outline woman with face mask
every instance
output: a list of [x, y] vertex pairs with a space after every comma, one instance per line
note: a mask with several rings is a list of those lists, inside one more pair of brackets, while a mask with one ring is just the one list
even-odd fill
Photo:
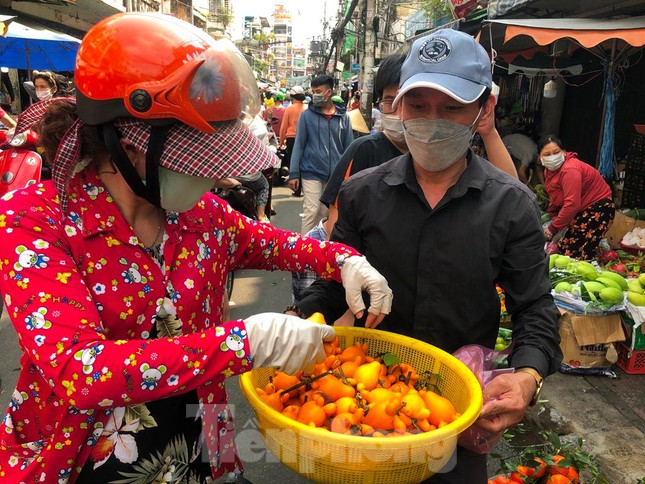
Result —
[[543, 230], [547, 241], [552, 241], [557, 233], [567, 230], [557, 242], [557, 248], [559, 253], [583, 260], [589, 260], [595, 258], [599, 242], [604, 235], [614, 217], [615, 211], [611, 189], [595, 168], [577, 158], [577, 153], [565, 151], [559, 139], [553, 135], [549, 135], [539, 140], [538, 149], [540, 163], [544, 168], [545, 184], [550, 200], [547, 210], [553, 221]]
[[56, 97], [64, 97], [69, 95], [66, 78], [65, 77], [50, 71], [33, 71], [32, 76], [33, 85], [36, 98], [41, 101]]
[[[78, 98], [51, 98], [29, 107], [40, 120], [41, 143], [53, 163], [53, 179], [11, 193], [1, 199], [0, 290], [20, 342], [22, 367], [10, 406], [0, 428], [0, 474], [15, 482], [114, 482], [126, 478], [148, 483], [165, 478], [182, 482], [208, 482], [243, 469], [235, 451], [233, 420], [226, 406], [225, 379], [255, 367], [272, 366], [293, 374], [325, 359], [323, 342], [334, 338], [333, 328], [279, 313], [263, 313], [232, 321], [222, 320], [226, 275], [239, 268], [295, 270], [307, 266], [324, 278], [343, 281], [357, 315], [363, 314], [362, 288], [369, 287], [372, 295], [370, 314], [376, 321], [389, 311], [391, 295], [383, 278], [353, 248], [337, 243], [324, 244], [246, 218], [209, 192], [217, 179], [261, 171], [273, 164], [273, 156], [243, 122], [259, 113], [256, 79], [242, 54], [229, 41], [216, 41], [191, 25], [173, 17], [146, 13], [123, 13], [105, 19], [88, 30], [76, 59], [75, 80]], [[149, 54], [149, 39], [155, 39], [155, 56]]]

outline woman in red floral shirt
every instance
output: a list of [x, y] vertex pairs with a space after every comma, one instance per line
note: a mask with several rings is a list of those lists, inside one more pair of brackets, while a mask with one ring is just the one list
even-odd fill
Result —
[[612, 198], [611, 189], [596, 169], [578, 159], [576, 153], [564, 151], [560, 140], [552, 134], [541, 139], [537, 145], [541, 163], [545, 169], [545, 187], [549, 195], [549, 205], [546, 211], [552, 216], [552, 221], [544, 231], [546, 241], [552, 240], [556, 234], [566, 229], [566, 233], [557, 243], [559, 253], [583, 260], [594, 259], [600, 241], [614, 217], [615, 207]]
[[27, 115], [42, 119], [40, 130], [45, 151], [53, 160], [53, 180], [7, 194], [0, 202], [0, 289], [23, 351], [20, 376], [0, 431], [0, 479], [4, 482], [207, 482], [225, 473], [242, 471], [233, 444], [233, 426], [226, 405], [225, 378], [259, 366], [274, 366], [293, 373], [324, 358], [322, 342], [334, 337], [333, 329], [280, 314], [266, 313], [231, 322], [222, 322], [222, 300], [227, 272], [242, 267], [292, 271], [313, 270], [322, 277], [343, 281], [353, 311], [362, 312], [361, 288], [371, 291], [370, 318], [379, 319], [389, 312], [392, 294], [383, 278], [354, 250], [340, 244], [319, 242], [248, 220], [209, 192], [216, 179], [262, 170], [272, 164], [271, 156], [239, 120], [254, 115], [256, 83], [241, 54], [180, 20], [158, 15], [131, 13], [112, 16], [90, 29], [80, 46], [75, 75], [79, 99], [56, 99], [34, 104]]

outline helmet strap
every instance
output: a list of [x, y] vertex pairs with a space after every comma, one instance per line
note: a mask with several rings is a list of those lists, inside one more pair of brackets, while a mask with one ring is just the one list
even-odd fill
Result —
[[125, 151], [120, 141], [121, 135], [115, 126], [109, 122], [100, 126], [100, 130], [106, 146], [125, 181], [137, 196], [145, 199], [154, 205], [160, 208], [160, 192], [158, 166], [164, 143], [167, 137], [169, 127], [152, 127], [146, 158], [146, 183], [143, 182]]
[[163, 151], [163, 147], [167, 137], [170, 126], [152, 126], [146, 156], [146, 185], [148, 196], [144, 197], [154, 205], [161, 208], [160, 193], [159, 164]]

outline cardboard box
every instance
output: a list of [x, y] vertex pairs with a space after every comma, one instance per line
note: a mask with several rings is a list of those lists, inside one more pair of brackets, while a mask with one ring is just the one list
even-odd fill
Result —
[[563, 365], [575, 368], [607, 368], [617, 361], [618, 357], [616, 350], [611, 343], [624, 341], [626, 337], [623, 328], [620, 313], [599, 316], [583, 315], [560, 309], [561, 315], [560, 325], [561, 347], [563, 354]]
[[605, 234], [605, 237], [609, 245], [613, 249], [621, 249], [620, 243], [625, 234], [636, 227], [645, 227], [645, 221], [632, 218], [625, 215], [621, 211], [616, 211], [614, 219], [611, 225]]

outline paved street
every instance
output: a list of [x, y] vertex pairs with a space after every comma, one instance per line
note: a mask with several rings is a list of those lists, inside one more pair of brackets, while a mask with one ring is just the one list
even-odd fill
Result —
[[[619, 373], [619, 378], [612, 380], [602, 377], [586, 377], [557, 374], [548, 379], [542, 395], [546, 403], [532, 410], [528, 420], [534, 429], [538, 425], [566, 434], [580, 436], [586, 439], [586, 448], [597, 456], [614, 484], [636, 484], [637, 479], [644, 477], [643, 460], [645, 445], [645, 393], [643, 389], [644, 377]], [[255, 483], [278, 482], [285, 484], [296, 484], [309, 482], [280, 464], [265, 450], [250, 408], [239, 390], [237, 378], [232, 378], [228, 383], [231, 401], [234, 407], [240, 455], [245, 462], [247, 478]], [[282, 311], [290, 302], [290, 273], [243, 271], [236, 274], [233, 298], [232, 317], [239, 318], [266, 311]], [[0, 324], [0, 375], [4, 390], [0, 396], [0, 406], [6, 407], [18, 372], [19, 353], [14, 332], [4, 314]], [[302, 208], [302, 198], [291, 197], [288, 188], [274, 188], [274, 204], [277, 214], [272, 220], [276, 226], [297, 231], [300, 224], [299, 214]], [[514, 450], [505, 446], [500, 451], [507, 454]], [[491, 462], [490, 471], [494, 471], [496, 466]]]

